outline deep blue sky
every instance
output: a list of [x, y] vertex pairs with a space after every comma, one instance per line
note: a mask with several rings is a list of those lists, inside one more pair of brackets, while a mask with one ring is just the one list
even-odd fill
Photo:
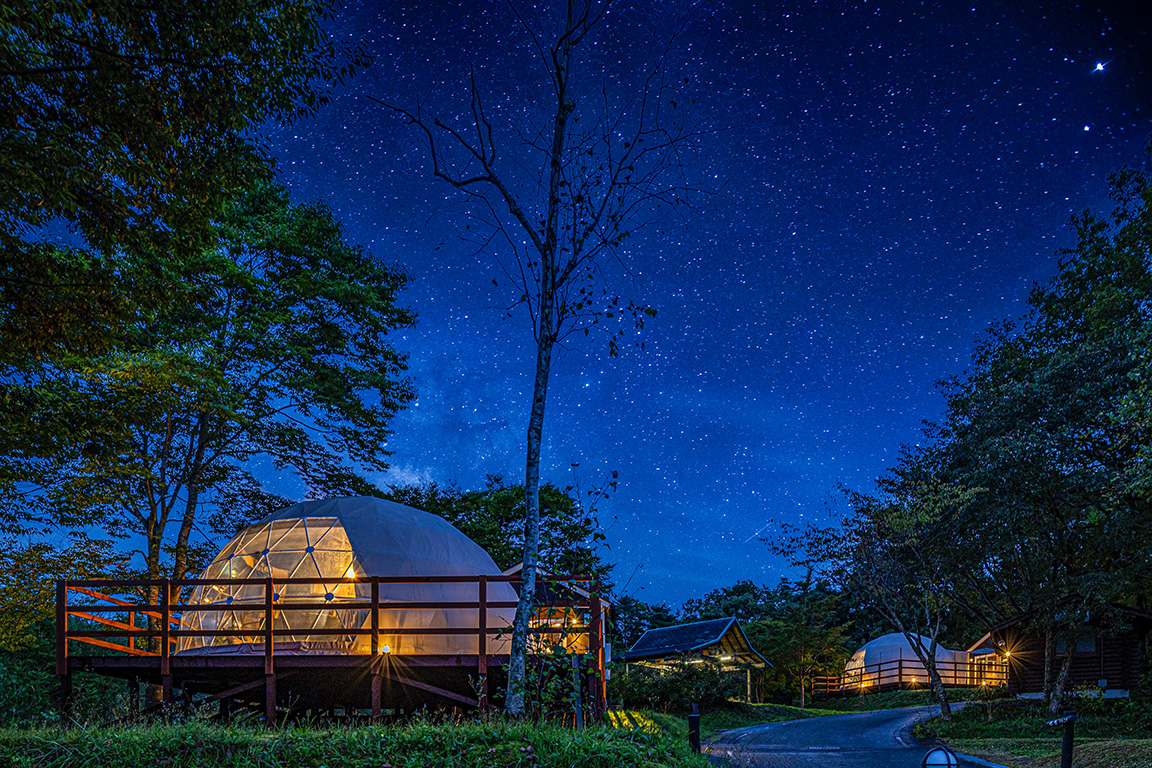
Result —
[[[670, 72], [687, 78], [698, 124], [713, 129], [688, 170], [711, 194], [654, 221], [623, 253], [634, 276], [613, 283], [621, 294], [659, 309], [644, 331], [645, 346], [610, 360], [604, 337], [575, 344], [555, 363], [545, 428], [544, 475], [556, 483], [592, 486], [618, 470], [619, 490], [599, 509], [620, 583], [642, 599], [674, 604], [743, 578], [772, 583], [789, 571], [759, 539], [775, 522], [821, 518], [838, 485], [866, 489], [943, 407], [933, 382], [963, 372], [975, 342], [990, 322], [1020, 316], [1031, 285], [1054, 274], [1058, 248], [1071, 244], [1070, 212], [1106, 208], [1106, 173], [1125, 164], [1141, 164], [1152, 123], [1148, 25], [1132, 3], [1016, 2], [743, 2], [711, 2], [676, 45]], [[332, 24], [337, 36], [364, 39], [377, 61], [341, 90], [316, 119], [267, 134], [283, 178], [297, 199], [325, 200], [345, 222], [349, 239], [402, 266], [413, 280], [404, 300], [419, 313], [419, 325], [396, 341], [408, 354], [420, 402], [397, 419], [392, 470], [379, 483], [435, 481], [479, 488], [488, 473], [521, 479], [534, 350], [523, 313], [504, 314], [514, 295], [492, 285], [498, 252], [476, 254], [462, 197], [431, 177], [428, 155], [416, 134], [365, 95], [411, 106], [418, 96], [446, 119], [459, 115], [467, 94], [461, 78], [472, 61], [494, 116], [528, 127], [539, 74], [503, 2], [351, 4]], [[629, 2], [610, 15], [587, 73], [608, 70], [613, 90], [643, 57], [648, 4]]]

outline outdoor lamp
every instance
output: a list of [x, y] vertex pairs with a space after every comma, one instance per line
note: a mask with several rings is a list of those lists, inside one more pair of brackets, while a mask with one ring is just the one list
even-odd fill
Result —
[[924, 757], [921, 764], [921, 768], [958, 768], [959, 762], [955, 754], [946, 748], [942, 747], [937, 747], [930, 750]]

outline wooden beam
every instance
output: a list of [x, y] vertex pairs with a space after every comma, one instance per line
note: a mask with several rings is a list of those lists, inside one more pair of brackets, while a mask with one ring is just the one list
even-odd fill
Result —
[[409, 678], [397, 675], [389, 675], [390, 678], [402, 684], [424, 690], [467, 705], [475, 708], [480, 703], [476, 700], [436, 686]]

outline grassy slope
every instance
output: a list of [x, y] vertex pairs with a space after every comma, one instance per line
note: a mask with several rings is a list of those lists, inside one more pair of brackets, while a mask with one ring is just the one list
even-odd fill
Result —
[[574, 764], [591, 768], [705, 768], [704, 758], [688, 753], [686, 741], [658, 730], [602, 727], [577, 732], [550, 725], [493, 723], [448, 725], [415, 724], [406, 726], [264, 730], [215, 726], [203, 723], [114, 729], [93, 729], [0, 731], [0, 764], [8, 768], [117, 768], [124, 766], [179, 766], [183, 768], [320, 768], [324, 766], [353, 765], [369, 768], [568, 768]]
[[[701, 716], [701, 738], [706, 739], [726, 730], [769, 722], [798, 719], [836, 713], [820, 709], [809, 709], [773, 704], [753, 704], [733, 703], [730, 709], [704, 712]], [[655, 727], [678, 740], [686, 741], [688, 727], [687, 716], [632, 710], [609, 712], [610, 721], [622, 727]]]
[[[816, 702], [818, 707], [839, 712], [858, 712], [926, 705], [932, 703], [928, 690], [904, 690], [835, 699], [823, 699]], [[949, 702], [954, 703], [968, 699], [976, 689], [967, 688], [949, 688], [948, 693]]]
[[[1056, 768], [1060, 763], [1061, 735], [1059, 728], [1045, 725], [1052, 716], [1038, 704], [1008, 701], [987, 706], [977, 703], [958, 713], [950, 724], [935, 720], [920, 724], [915, 730], [917, 737], [938, 737], [958, 750], [1015, 768]], [[1152, 711], [1145, 705], [1121, 700], [1087, 707], [1076, 724], [1074, 757], [1077, 768], [1152, 768]]]

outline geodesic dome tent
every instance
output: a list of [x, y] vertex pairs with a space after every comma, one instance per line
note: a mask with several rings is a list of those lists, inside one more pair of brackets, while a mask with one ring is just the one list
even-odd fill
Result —
[[[369, 583], [278, 584], [275, 580], [297, 578], [474, 576], [501, 574], [490, 555], [444, 519], [417, 509], [373, 497], [347, 497], [300, 503], [277, 512], [237, 533], [203, 572], [200, 579], [274, 579], [274, 605], [304, 598], [325, 606], [300, 610], [274, 610], [273, 628], [300, 631], [275, 638], [276, 653], [328, 653], [369, 654], [368, 635], [313, 634], [309, 631], [369, 627], [369, 609], [340, 609], [340, 603], [369, 601]], [[179, 637], [177, 653], [252, 653], [263, 647], [265, 586], [261, 585], [197, 585], [188, 601], [188, 605], [252, 605], [253, 610], [207, 611], [186, 610], [181, 619], [183, 630], [251, 630], [251, 636]], [[389, 629], [477, 627], [478, 608], [418, 608], [380, 610], [380, 644], [394, 654], [477, 654], [479, 638], [474, 634], [396, 634]], [[380, 583], [380, 605], [392, 602], [478, 602], [477, 583]], [[508, 582], [487, 585], [488, 602], [516, 602], [516, 593]], [[487, 609], [486, 626], [497, 629], [512, 625], [514, 608]], [[509, 635], [488, 637], [488, 654], [508, 654]]]
[[[904, 634], [897, 632], [880, 636], [860, 647], [846, 663], [842, 686], [850, 688], [873, 688], [912, 684], [926, 684], [928, 678], [926, 669]], [[958, 676], [964, 677], [967, 673], [968, 652], [950, 650], [941, 645], [937, 645], [935, 655], [938, 671], [946, 684], [953, 684]], [[931, 648], [931, 638], [917, 635], [924, 648]]]

